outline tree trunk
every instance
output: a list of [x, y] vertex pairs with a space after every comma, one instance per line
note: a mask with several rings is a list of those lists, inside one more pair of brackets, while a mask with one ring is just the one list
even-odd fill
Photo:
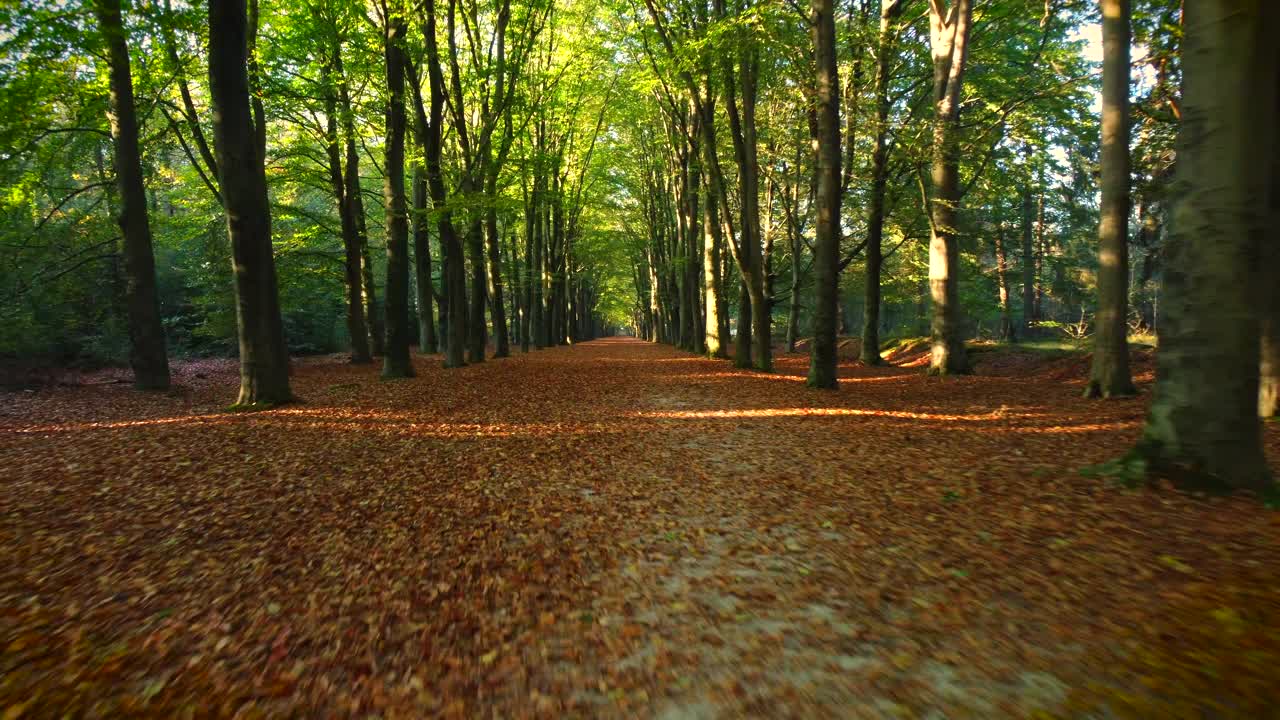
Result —
[[[1021, 328], [1023, 333], [1029, 336], [1033, 325], [1035, 310], [1035, 290], [1036, 274], [1034, 240], [1035, 204], [1031, 187], [1029, 183], [1021, 192], [1021, 249], [1022, 289]], [[1024, 157], [1027, 166], [1029, 182], [1031, 175], [1031, 149], [1028, 144], [1024, 149]]]
[[[351, 343], [351, 362], [355, 364], [371, 363], [368, 333], [364, 316], [361, 287], [361, 248], [350, 204], [347, 200], [341, 155], [342, 151], [338, 128], [338, 106], [336, 94], [331, 88], [327, 88], [325, 97], [326, 109], [326, 145], [330, 182], [337, 206], [343, 239], [344, 253], [344, 275], [346, 302], [346, 321]], [[334, 62], [329, 69], [335, 73], [339, 63]], [[339, 58], [336, 46], [333, 51], [333, 58]], [[337, 83], [345, 82], [341, 77], [335, 77]]]
[[999, 340], [1006, 342], [1015, 342], [1017, 338], [1010, 305], [1010, 287], [1008, 275], [1008, 266], [1007, 251], [1005, 241], [1005, 226], [1001, 221], [998, 225], [994, 241], [998, 287], [998, 296], [1001, 315], [1001, 324], [999, 330]]
[[114, 150], [116, 181], [122, 209], [117, 219], [122, 234], [130, 349], [129, 358], [136, 388], [144, 390], [165, 390], [170, 385], [165, 336], [160, 312], [146, 194], [142, 169], [129, 54], [119, 0], [95, 0], [95, 9], [106, 46], [109, 64], [109, 118]]
[[703, 206], [703, 274], [705, 301], [705, 334], [707, 355], [717, 358], [727, 358], [727, 337], [722, 333], [727, 311], [723, 290], [723, 281], [720, 272], [723, 238], [716, 195], [718, 191], [713, 185], [715, 181], [712, 172], [706, 171], [703, 175], [706, 191]]
[[[1280, 136], [1273, 138], [1271, 174], [1270, 205], [1272, 223], [1268, 227], [1268, 235], [1264, 242], [1264, 260], [1259, 265], [1262, 275], [1261, 350], [1259, 401], [1259, 417], [1274, 419], [1280, 416], [1280, 230], [1274, 222], [1280, 216]], [[1280, 120], [1280, 91], [1277, 91], [1277, 119]]]
[[816, 233], [814, 251], [814, 274], [815, 278], [813, 334], [807, 383], [812, 387], [833, 389], [837, 387], [837, 319], [839, 266], [841, 165], [839, 115], [839, 88], [836, 49], [834, 8], [831, 0], [811, 0], [811, 25], [817, 71], [816, 94], [818, 120], [817, 155]]
[[437, 227], [439, 231], [444, 269], [442, 311], [447, 312], [447, 320], [442, 316], [442, 324], [446, 333], [444, 366], [448, 368], [465, 366], [464, 351], [466, 339], [466, 312], [465, 275], [462, 246], [453, 223], [441, 166], [443, 113], [446, 100], [445, 82], [441, 68], [437, 36], [437, 20], [434, 0], [425, 0], [423, 8], [425, 21], [423, 32], [426, 46], [426, 58], [430, 91], [430, 113], [425, 142], [425, 156], [429, 189], [433, 205], [438, 211]]
[[384, 353], [385, 332], [381, 307], [377, 297], [375, 277], [367, 229], [359, 171], [359, 157], [356, 140], [356, 124], [342, 62], [340, 55], [334, 55], [335, 68], [339, 81], [338, 87], [340, 111], [342, 115], [346, 149], [345, 180], [345, 195], [351, 217], [355, 227], [360, 258], [360, 269], [366, 325], [370, 336], [372, 354], [380, 356]]
[[965, 353], [961, 310], [958, 294], [960, 269], [957, 212], [960, 199], [958, 143], [957, 136], [961, 96], [972, 16], [971, 0], [956, 0], [944, 14], [942, 7], [946, 0], [934, 0], [930, 3], [931, 47], [934, 69], [934, 111], [932, 174], [933, 194], [929, 207], [931, 227], [929, 281], [932, 304], [932, 343], [929, 373], [935, 375], [969, 373], [970, 367]]
[[405, 18], [396, 10], [386, 20], [384, 45], [386, 82], [389, 96], [386, 123], [384, 196], [386, 207], [386, 344], [382, 376], [386, 378], [412, 377], [414, 373], [409, 351], [408, 285], [409, 279], [407, 203], [405, 189], [405, 152], [406, 114], [404, 97], [406, 60], [402, 46], [406, 33]]
[[1133, 395], [1136, 391], [1131, 380], [1127, 341], [1128, 279], [1129, 155], [1128, 107], [1129, 97], [1130, 0], [1101, 0], [1103, 47], [1103, 78], [1101, 144], [1101, 207], [1099, 233], [1098, 305], [1091, 376], [1084, 393], [1087, 398], [1106, 398]]
[[424, 354], [433, 354], [439, 351], [434, 316], [434, 291], [427, 202], [427, 182], [425, 166], [420, 163], [415, 163], [413, 187], [414, 201], [414, 242], [415, 276], [417, 288], [416, 302], [418, 314], [419, 330], [419, 353]]
[[487, 340], [486, 310], [487, 300], [487, 276], [485, 267], [484, 232], [481, 220], [478, 216], [469, 226], [466, 238], [471, 270], [471, 290], [467, 330], [467, 359], [469, 363], [484, 363]]
[[288, 375], [288, 354], [284, 336], [272, 250], [268, 197], [251, 114], [247, 70], [247, 42], [248, 26], [245, 3], [232, 0], [209, 0], [209, 66], [215, 152], [232, 250], [241, 372], [241, 385], [236, 405], [247, 406], [283, 403], [292, 399]]
[[498, 232], [497, 210], [495, 206], [497, 171], [490, 173], [486, 190], [486, 197], [488, 205], [486, 219], [486, 235], [489, 258], [489, 278], [492, 288], [492, 313], [495, 338], [495, 358], [504, 358], [510, 356], [509, 339], [506, 321], [506, 314], [501, 271], [501, 242]]
[[860, 359], [865, 365], [879, 365], [883, 363], [880, 353], [879, 327], [880, 323], [882, 251], [889, 151], [888, 145], [890, 100], [888, 93], [891, 68], [896, 51], [898, 33], [897, 20], [902, 11], [902, 0], [882, 0], [878, 41], [876, 53], [875, 97], [876, 109], [875, 134], [872, 158], [870, 198], [868, 204], [868, 230], [865, 258], [864, 319], [862, 333]]
[[1259, 269], [1264, 240], [1272, 229], [1266, 205], [1271, 166], [1257, 158], [1270, 158], [1277, 141], [1276, 83], [1277, 57], [1274, 40], [1280, 28], [1275, 6], [1268, 0], [1208, 0], [1186, 4], [1183, 79], [1183, 122], [1178, 142], [1176, 175], [1182, 194], [1173, 212], [1166, 264], [1156, 388], [1136, 455], [1146, 461], [1143, 469], [1167, 476], [1186, 488], [1275, 490], [1264, 453], [1257, 409], [1259, 385], [1259, 302], [1262, 281], [1275, 273]]

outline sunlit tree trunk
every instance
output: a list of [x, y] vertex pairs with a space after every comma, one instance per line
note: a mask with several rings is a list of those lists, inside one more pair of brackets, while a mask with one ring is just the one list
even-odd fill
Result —
[[[1280, 416], [1280, 227], [1276, 224], [1280, 219], [1280, 136], [1273, 138], [1270, 198], [1271, 223], [1268, 227], [1268, 234], [1265, 240], [1264, 260], [1260, 265], [1262, 272], [1261, 352], [1259, 402], [1259, 417], [1275, 419]], [[1277, 90], [1277, 119], [1280, 120], [1280, 90]]]
[[811, 23], [816, 69], [816, 97], [818, 117], [817, 154], [816, 234], [814, 249], [814, 275], [815, 279], [813, 333], [807, 382], [810, 387], [837, 388], [837, 319], [839, 264], [841, 167], [839, 113], [839, 87], [837, 65], [834, 9], [831, 0], [811, 0]]
[[1034, 284], [1034, 294], [1031, 318], [1036, 321], [1043, 320], [1044, 277], [1043, 270], [1046, 248], [1046, 229], [1044, 179], [1043, 165], [1040, 170], [1038, 183], [1039, 189], [1037, 204], [1036, 236], [1035, 241], [1033, 278]]
[[1016, 336], [1010, 304], [1010, 287], [1008, 275], [1008, 263], [1004, 223], [999, 222], [994, 239], [994, 246], [996, 262], [999, 307], [1001, 314], [1001, 323], [999, 331], [999, 339], [1006, 342], [1016, 342]]
[[292, 398], [288, 375], [288, 355], [283, 330], [272, 247], [268, 197], [250, 106], [247, 61], [248, 24], [245, 3], [234, 0], [209, 0], [209, 68], [216, 160], [231, 244], [242, 384], [236, 404], [245, 406], [289, 402]]
[[[704, 169], [703, 178], [706, 190], [703, 206], [703, 279], [705, 286], [705, 324], [706, 352], [710, 357], [727, 358], [727, 322], [728, 314], [723, 288], [723, 279], [720, 272], [721, 264], [721, 250], [724, 242], [718, 207], [718, 188], [714, 187], [714, 174]], [[703, 153], [708, 152], [704, 146]]]
[[138, 136], [138, 126], [134, 101], [130, 60], [119, 0], [95, 0], [95, 10], [106, 47], [109, 66], [109, 120], [114, 149], [116, 183], [121, 202], [121, 210], [117, 220], [123, 239], [126, 302], [130, 344], [129, 358], [136, 388], [147, 390], [163, 390], [169, 387], [170, 379], [165, 338], [156, 284], [155, 267]]
[[958, 130], [961, 97], [972, 15], [971, 0], [954, 0], [946, 7], [948, 0], [930, 0], [931, 42], [934, 76], [934, 112], [932, 172], [933, 195], [929, 209], [931, 226], [929, 280], [932, 305], [930, 374], [953, 374], [970, 372], [970, 367], [965, 353], [961, 309], [958, 296], [960, 263], [957, 218], [960, 195], [959, 179]]
[[1127, 335], [1128, 295], [1128, 222], [1130, 209], [1129, 182], [1129, 94], [1130, 0], [1101, 0], [1103, 48], [1102, 124], [1101, 129], [1101, 206], [1099, 232], [1098, 302], [1091, 376], [1085, 390], [1085, 396], [1106, 398], [1132, 395], [1136, 392], [1130, 376]]
[[1274, 269], [1260, 270], [1264, 241], [1274, 230], [1267, 203], [1272, 167], [1258, 158], [1271, 158], [1280, 121], [1276, 109], [1278, 9], [1270, 0], [1204, 0], [1185, 5], [1182, 123], [1179, 137], [1176, 174], [1181, 196], [1173, 211], [1165, 269], [1156, 387], [1137, 455], [1146, 461], [1148, 470], [1167, 476], [1182, 486], [1267, 491], [1274, 487], [1263, 450], [1258, 408], [1260, 343], [1258, 303], [1264, 281], [1274, 283]]

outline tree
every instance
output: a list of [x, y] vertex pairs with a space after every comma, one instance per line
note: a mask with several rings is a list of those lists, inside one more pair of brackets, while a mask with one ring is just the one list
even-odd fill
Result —
[[388, 107], [386, 116], [385, 177], [384, 191], [386, 210], [387, 244], [386, 319], [386, 351], [382, 373], [387, 378], [410, 377], [414, 375], [410, 355], [410, 333], [408, 308], [409, 271], [408, 248], [408, 213], [405, 186], [405, 138], [407, 126], [404, 94], [406, 69], [404, 44], [407, 27], [404, 9], [394, 2], [383, 4], [385, 68], [388, 94]]
[[164, 330], [161, 319], [156, 283], [155, 266], [140, 152], [129, 54], [119, 0], [95, 0], [95, 10], [107, 49], [109, 72], [111, 135], [115, 151], [115, 174], [121, 206], [118, 222], [123, 239], [126, 298], [130, 344], [129, 360], [134, 373], [136, 387], [145, 390], [163, 390], [169, 387], [170, 379]]
[[1182, 126], [1179, 134], [1176, 179], [1182, 195], [1173, 212], [1170, 244], [1164, 277], [1163, 316], [1154, 395], [1136, 454], [1147, 470], [1167, 475], [1183, 486], [1268, 491], [1274, 487], [1263, 451], [1257, 408], [1259, 381], [1259, 299], [1265, 283], [1276, 284], [1275, 269], [1258, 264], [1270, 226], [1267, 213], [1273, 166], [1256, 158], [1269, 158], [1277, 141], [1277, 55], [1273, 41], [1280, 27], [1275, 5], [1265, 0], [1205, 0], [1185, 6]]
[[362, 246], [352, 202], [347, 199], [347, 187], [343, 165], [343, 144], [339, 129], [340, 113], [337, 88], [346, 86], [341, 57], [341, 35], [335, 32], [329, 46], [321, 49], [329, 58], [326, 68], [328, 76], [324, 92], [326, 122], [325, 127], [325, 141], [330, 183], [338, 212], [344, 249], [344, 277], [346, 301], [346, 322], [351, 345], [351, 363], [366, 364], [372, 361], [369, 344], [369, 336], [365, 320], [362, 289]]
[[815, 298], [814, 333], [811, 350], [808, 384], [813, 387], [834, 389], [837, 385], [837, 306], [839, 299], [838, 283], [840, 252], [841, 159], [839, 117], [839, 85], [836, 52], [834, 7], [829, 0], [811, 0], [814, 53], [817, 68], [816, 93], [818, 109], [816, 146], [818, 158], [817, 205], [817, 222], [815, 246]]
[[1129, 191], [1129, 92], [1130, 0], [1101, 0], [1103, 35], [1103, 77], [1101, 139], [1101, 219], [1098, 232], [1100, 264], [1098, 276], [1098, 306], [1091, 376], [1085, 390], [1086, 397], [1106, 398], [1133, 395], [1136, 391], [1130, 376], [1127, 338], [1128, 326], [1128, 220], [1130, 212]]
[[932, 304], [932, 336], [930, 374], [957, 374], [971, 371], [965, 352], [959, 295], [959, 276], [960, 268], [957, 212], [961, 194], [959, 179], [958, 129], [962, 91], [972, 16], [971, 0], [955, 0], [947, 7], [948, 0], [929, 0], [930, 42], [933, 64], [933, 91], [932, 178], [933, 194], [929, 206], [931, 231], [929, 259], [929, 281]]
[[288, 375], [288, 353], [283, 331], [271, 237], [271, 225], [264, 166], [251, 113], [248, 73], [248, 20], [244, 2], [233, 0], [210, 0], [208, 15], [209, 41], [209, 80], [214, 120], [215, 155], [231, 245], [241, 373], [241, 386], [236, 405], [249, 406], [283, 403], [292, 399]]
[[874, 141], [872, 157], [870, 199], [868, 203], [867, 238], [865, 253], [865, 287], [864, 318], [860, 357], [863, 363], [869, 365], [881, 365], [879, 330], [881, 297], [882, 246], [885, 218], [885, 202], [888, 180], [888, 147], [890, 99], [889, 94], [889, 77], [898, 34], [897, 20], [902, 11], [903, 0], [882, 0], [878, 39], [876, 50], [874, 87], [875, 107]]

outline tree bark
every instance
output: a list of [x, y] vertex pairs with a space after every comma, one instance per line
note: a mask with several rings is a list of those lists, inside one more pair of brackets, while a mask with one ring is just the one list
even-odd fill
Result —
[[384, 199], [386, 207], [386, 343], [382, 376], [386, 378], [412, 377], [414, 373], [410, 357], [408, 302], [409, 266], [408, 253], [408, 215], [405, 188], [405, 138], [407, 125], [404, 93], [406, 69], [406, 59], [402, 45], [406, 35], [406, 22], [400, 8], [391, 8], [385, 21], [384, 52], [388, 102], [386, 122]]
[[[1272, 219], [1264, 244], [1264, 261], [1259, 265], [1262, 275], [1261, 349], [1259, 401], [1259, 417], [1274, 419], [1280, 416], [1280, 228], [1276, 223], [1280, 218], [1280, 135], [1273, 139], [1271, 172], [1270, 215]], [[1280, 120], [1280, 90], [1276, 91], [1276, 117]]]
[[1259, 385], [1259, 299], [1264, 279], [1274, 280], [1274, 272], [1259, 270], [1264, 240], [1273, 229], [1267, 208], [1271, 166], [1257, 158], [1270, 158], [1277, 141], [1276, 75], [1278, 68], [1274, 39], [1280, 30], [1279, 8], [1268, 0], [1208, 0], [1186, 4], [1182, 103], [1183, 119], [1178, 142], [1176, 175], [1180, 200], [1174, 208], [1165, 270], [1156, 387], [1137, 455], [1146, 471], [1164, 475], [1185, 488], [1275, 490], [1262, 446], [1261, 424], [1257, 412]]
[[427, 180], [425, 166], [420, 163], [415, 163], [413, 187], [414, 201], [414, 259], [419, 330], [419, 353], [424, 354], [433, 354], [439, 351], [434, 316], [434, 288], [429, 227], [429, 210], [427, 206]]
[[721, 259], [721, 248], [724, 242], [720, 222], [714, 175], [704, 169], [703, 179], [706, 190], [703, 206], [703, 273], [705, 304], [705, 332], [706, 352], [709, 357], [728, 358], [726, 345], [728, 338], [724, 332], [727, 318], [727, 309], [723, 291], [723, 280], [720, 273]]
[[994, 238], [999, 304], [1001, 315], [1001, 323], [999, 331], [999, 340], [1006, 342], [1015, 342], [1017, 338], [1010, 305], [1010, 285], [1008, 275], [1008, 262], [1005, 238], [1005, 225], [1000, 221]]
[[[326, 148], [330, 182], [337, 206], [344, 245], [344, 276], [347, 314], [346, 321], [351, 343], [351, 363], [364, 364], [371, 362], [368, 333], [364, 316], [361, 283], [361, 265], [362, 261], [359, 238], [350, 204], [347, 200], [341, 154], [342, 150], [338, 127], [339, 121], [337, 96], [331, 86], [325, 90], [326, 120]], [[328, 69], [336, 74], [339, 49], [336, 45], [332, 50], [332, 56], [335, 60]], [[334, 77], [337, 83], [344, 82], [340, 77]]]
[[129, 358], [136, 388], [144, 390], [163, 390], [169, 387], [170, 379], [165, 338], [156, 284], [155, 267], [138, 136], [138, 127], [132, 83], [130, 59], [122, 17], [120, 0], [95, 0], [95, 9], [106, 46], [109, 65], [109, 118], [114, 150], [116, 182], [122, 207], [117, 220], [123, 239], [126, 302], [130, 344]]
[[861, 342], [860, 361], [868, 366], [884, 364], [880, 354], [879, 327], [880, 323], [882, 252], [889, 151], [888, 145], [890, 100], [888, 92], [892, 61], [896, 53], [898, 32], [897, 21], [902, 11], [902, 0], [882, 0], [876, 57], [875, 94], [875, 134], [872, 157], [870, 197], [868, 204], [868, 231], [865, 251], [864, 318]]
[[377, 297], [376, 282], [367, 230], [362, 191], [360, 180], [355, 117], [352, 107], [345, 71], [340, 54], [334, 54], [335, 73], [338, 77], [338, 100], [342, 117], [346, 161], [344, 170], [345, 194], [348, 210], [355, 228], [360, 261], [360, 271], [366, 327], [370, 336], [372, 354], [377, 356], [384, 355], [385, 333], [382, 309]]
[[929, 209], [931, 226], [929, 280], [932, 305], [930, 374], [937, 375], [969, 373], [970, 369], [965, 350], [961, 313], [958, 294], [960, 265], [957, 214], [960, 199], [958, 141], [957, 136], [961, 96], [972, 16], [971, 0], [957, 0], [944, 10], [945, 0], [930, 0], [931, 47], [934, 69], [934, 112], [932, 174], [933, 194]]
[[486, 186], [486, 197], [488, 205], [486, 212], [486, 233], [489, 267], [489, 278], [492, 288], [492, 314], [495, 339], [494, 358], [504, 358], [510, 356], [509, 337], [507, 330], [505, 306], [501, 268], [501, 251], [497, 213], [495, 204], [497, 193], [496, 183], [498, 175], [496, 171], [489, 174]]
[[814, 274], [815, 278], [813, 334], [807, 383], [812, 387], [833, 389], [837, 387], [837, 319], [839, 266], [841, 165], [839, 115], [839, 87], [836, 49], [834, 8], [831, 0], [811, 0], [811, 22], [816, 68], [816, 100], [818, 108], [817, 156], [816, 233], [814, 251]]
[[288, 354], [284, 336], [272, 250], [268, 196], [250, 108], [247, 62], [248, 23], [245, 2], [235, 0], [209, 0], [209, 69], [216, 159], [232, 249], [241, 373], [241, 385], [236, 405], [246, 406], [282, 403], [292, 400], [288, 374]]
[[1099, 230], [1098, 304], [1091, 376], [1084, 393], [1087, 398], [1107, 398], [1133, 395], [1136, 391], [1131, 379], [1127, 340], [1128, 290], [1128, 223], [1130, 208], [1129, 185], [1129, 96], [1130, 0], [1101, 0], [1103, 48], [1102, 126], [1101, 131], [1101, 208]]
[[444, 270], [443, 284], [444, 296], [442, 311], [447, 313], [447, 320], [442, 316], [442, 324], [446, 333], [444, 366], [448, 368], [465, 366], [464, 351], [466, 340], [466, 312], [465, 273], [461, 243], [452, 220], [452, 212], [447, 204], [447, 194], [441, 166], [443, 113], [446, 100], [445, 83], [441, 67], [437, 36], [437, 20], [434, 0], [424, 0], [426, 58], [430, 91], [430, 107], [425, 149], [428, 183], [431, 197], [438, 214], [437, 226], [439, 230]]

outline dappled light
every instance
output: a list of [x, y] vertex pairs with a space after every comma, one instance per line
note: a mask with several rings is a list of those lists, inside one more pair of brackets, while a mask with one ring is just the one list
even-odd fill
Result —
[[[6, 542], [0, 552], [0, 589], [27, 599], [0, 617], [6, 647], [4, 699], [36, 693], [71, 707], [94, 698], [159, 714], [209, 696], [225, 714], [247, 705], [324, 713], [334, 703], [431, 715], [445, 708], [522, 707], [535, 691], [571, 714], [595, 714], [601, 706], [573, 698], [583, 688], [626, 688], [627, 697], [683, 697], [671, 673], [694, 677], [698, 688], [801, 661], [810, 679], [842, 697], [897, 696], [911, 676], [903, 665], [979, 656], [951, 680], [980, 693], [1030, 680], [1080, 688], [1116, 660], [1115, 625], [1140, 627], [1178, 610], [1183, 586], [1222, 581], [1251, 593], [1247, 570], [1280, 550], [1271, 514], [1245, 499], [1205, 501], [1166, 492], [1134, 493], [1078, 471], [1118, 454], [1139, 430], [1143, 403], [1091, 404], [1053, 370], [948, 383], [944, 394], [918, 371], [843, 365], [843, 388], [835, 396], [631, 338], [542, 351], [458, 372], [418, 358], [413, 379], [381, 383], [339, 359], [299, 362], [291, 380], [305, 403], [254, 412], [227, 412], [224, 399], [237, 380], [234, 364], [202, 366], [207, 378], [168, 396], [137, 395], [113, 386], [59, 387], [9, 398], [0, 429], [0, 454], [22, 469], [0, 483]], [[1034, 710], [1096, 701], [1095, 696], [1028, 696], [1011, 689], [998, 696]], [[132, 677], [166, 678], [142, 703]], [[778, 677], [758, 690], [771, 697], [791, 685]], [[385, 679], [379, 691], [363, 681], [375, 663]], [[98, 666], [81, 660], [108, 651], [118, 661]], [[1280, 452], [1280, 432], [1268, 429], [1269, 448]], [[484, 689], [465, 678], [501, 678]], [[1167, 600], [1131, 604], [1134, 594]]]
[[0, 719], [561, 719], [1280, 719], [1280, 225], [1273, 216], [1280, 193], [1280, 0], [304, 0], [11, 0], [0, 9]]

